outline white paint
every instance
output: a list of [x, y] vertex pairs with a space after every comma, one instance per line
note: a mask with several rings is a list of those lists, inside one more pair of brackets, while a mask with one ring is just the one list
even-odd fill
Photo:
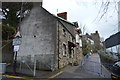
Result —
[[21, 46], [18, 45], [14, 46], [14, 51], [19, 51], [20, 47]]

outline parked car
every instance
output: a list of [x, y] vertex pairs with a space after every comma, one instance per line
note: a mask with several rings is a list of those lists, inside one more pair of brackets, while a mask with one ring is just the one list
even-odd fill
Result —
[[111, 76], [112, 80], [120, 80], [120, 61], [119, 61], [115, 63], [112, 68], [112, 72]]

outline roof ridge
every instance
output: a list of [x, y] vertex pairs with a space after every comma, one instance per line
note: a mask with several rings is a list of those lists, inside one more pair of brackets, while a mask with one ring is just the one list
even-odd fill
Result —
[[65, 19], [58, 16], [56, 16], [56, 15], [51, 13], [53, 16], [57, 18], [70, 24], [74, 25], [75, 24]]

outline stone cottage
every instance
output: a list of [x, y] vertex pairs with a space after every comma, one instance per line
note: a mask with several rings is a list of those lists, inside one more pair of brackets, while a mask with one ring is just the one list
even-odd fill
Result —
[[[25, 65], [23, 63], [27, 64], [28, 65], [32, 66], [32, 64], [33, 64], [35, 60], [37, 65], [37, 69], [45, 69], [54, 70], [62, 68], [69, 64], [73, 64], [75, 60], [76, 54], [76, 45], [74, 30], [76, 26], [72, 23], [62, 18], [57, 16], [50, 13], [45, 9], [41, 6], [34, 6], [31, 11], [27, 16], [28, 17], [24, 18], [20, 25], [20, 31], [22, 35], [22, 44], [20, 45], [20, 49], [18, 53], [17, 58], [18, 64], [19, 62], [21, 66]], [[80, 54], [79, 52], [78, 54]]]

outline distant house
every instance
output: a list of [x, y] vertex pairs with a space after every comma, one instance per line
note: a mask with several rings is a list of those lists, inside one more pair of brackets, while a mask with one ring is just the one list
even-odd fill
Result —
[[[74, 30], [76, 26], [72, 23], [62, 18], [57, 16], [50, 13], [42, 7], [41, 6], [39, 7], [35, 6], [37, 7], [33, 7], [29, 15], [21, 22], [20, 26], [20, 30], [23, 38], [22, 39], [22, 43], [20, 46], [20, 51], [18, 52], [17, 59], [18, 63], [20, 63], [22, 67], [23, 63], [22, 65], [23, 62], [29, 65], [32, 65], [36, 59], [36, 61], [38, 70], [39, 69], [47, 69], [54, 70], [62, 68], [69, 64], [73, 64], [76, 60], [81, 60], [76, 57], [78, 57], [83, 53], [77, 53], [75, 36], [74, 31]], [[78, 50], [81, 51], [83, 50]]]

